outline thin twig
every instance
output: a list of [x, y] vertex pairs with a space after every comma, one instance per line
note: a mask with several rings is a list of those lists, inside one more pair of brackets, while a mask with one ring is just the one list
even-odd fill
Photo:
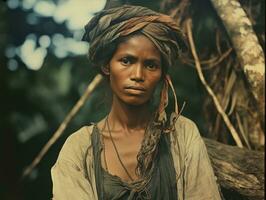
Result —
[[220, 43], [220, 35], [219, 31], [216, 31], [216, 47], [219, 54], [221, 54], [222, 53]]
[[[218, 65], [229, 56], [233, 49], [231, 48], [230, 47], [227, 51], [220, 56], [215, 57], [208, 60], [206, 60], [200, 61], [200, 64], [203, 65], [208, 65], [210, 66], [202, 67], [202, 70], [207, 70], [211, 69], [216, 66]], [[194, 60], [191, 60], [188, 59], [184, 60], [184, 63], [188, 64], [188, 66], [194, 67], [195, 65], [195, 64]]]
[[238, 113], [236, 113], [236, 117], [239, 129], [241, 134], [242, 134], [242, 138], [243, 138], [249, 150], [251, 150], [252, 149], [249, 142], [244, 130], [244, 128], [241, 121], [240, 117]]
[[98, 74], [88, 86], [86, 90], [83, 95], [82, 95], [78, 101], [67, 115], [64, 120], [60, 125], [59, 127], [50, 139], [45, 145], [37, 156], [29, 166], [25, 168], [22, 175], [22, 179], [29, 175], [32, 171], [38, 164], [50, 148], [58, 139], [66, 128], [69, 123], [72, 119], [77, 113], [84, 104], [85, 103], [87, 99], [94, 90], [101, 82], [103, 79], [102, 75]]
[[204, 66], [204, 70], [208, 70], [219, 64], [226, 58], [229, 56], [233, 49], [231, 48], [229, 48], [225, 53], [221, 55], [217, 61], [211, 64], [209, 65], [211, 66], [205, 67]]
[[200, 79], [202, 83], [205, 87], [210, 96], [211, 96], [216, 107], [218, 112], [222, 117], [232, 136], [236, 143], [238, 147], [243, 148], [243, 145], [240, 139], [239, 135], [230, 121], [228, 117], [224, 111], [221, 105], [216, 96], [210, 87], [207, 83], [202, 72], [201, 67], [200, 61], [198, 56], [196, 50], [192, 34], [192, 20], [190, 19], [188, 19], [186, 23], [186, 27], [188, 35], [189, 43], [190, 44], [192, 53], [195, 60], [196, 68]]

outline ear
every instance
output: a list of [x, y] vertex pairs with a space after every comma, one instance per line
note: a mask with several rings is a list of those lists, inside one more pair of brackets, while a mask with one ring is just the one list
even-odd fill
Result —
[[109, 65], [105, 65], [107, 66], [102, 66], [101, 69], [105, 76], [106, 74], [107, 76], [110, 75], [110, 69]]

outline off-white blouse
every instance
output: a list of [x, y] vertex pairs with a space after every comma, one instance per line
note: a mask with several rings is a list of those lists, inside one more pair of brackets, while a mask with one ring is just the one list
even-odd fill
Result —
[[[181, 116], [176, 120], [175, 131], [170, 133], [171, 151], [176, 172], [178, 200], [219, 200], [221, 199], [211, 164], [207, 152], [205, 145], [194, 122], [182, 116]], [[93, 125], [83, 127], [76, 132], [69, 136], [60, 152], [59, 156], [55, 164], [51, 170], [53, 185], [53, 200], [98, 200], [94, 171], [93, 154], [91, 140], [91, 136]]]

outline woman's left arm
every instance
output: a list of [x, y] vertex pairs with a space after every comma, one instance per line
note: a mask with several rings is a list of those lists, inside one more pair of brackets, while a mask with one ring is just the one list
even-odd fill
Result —
[[216, 181], [216, 178], [213, 171], [208, 155], [206, 147], [199, 133], [197, 126], [193, 122], [189, 132], [189, 138], [186, 142], [186, 152], [185, 163], [184, 180], [185, 200], [220, 200], [221, 198]]

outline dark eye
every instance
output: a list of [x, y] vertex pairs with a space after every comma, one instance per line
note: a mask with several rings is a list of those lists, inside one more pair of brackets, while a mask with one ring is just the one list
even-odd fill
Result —
[[155, 70], [161, 67], [160, 66], [160, 65], [155, 62], [147, 62], [145, 65], [147, 69], [151, 70]]
[[120, 61], [122, 64], [123, 65], [127, 66], [131, 64], [131, 60], [127, 57], [123, 57], [123, 59], [122, 57]]

